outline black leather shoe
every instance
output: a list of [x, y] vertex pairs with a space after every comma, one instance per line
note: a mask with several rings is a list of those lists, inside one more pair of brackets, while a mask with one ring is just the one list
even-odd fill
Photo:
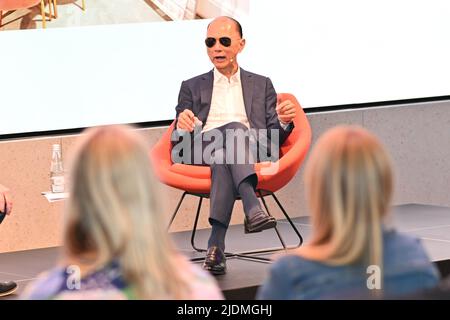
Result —
[[253, 216], [249, 219], [245, 218], [244, 223], [245, 233], [253, 233], [260, 232], [267, 229], [273, 228], [275, 227], [277, 223], [275, 218], [269, 215], [262, 211], [260, 211]]
[[15, 282], [10, 281], [8, 282], [0, 282], [0, 297], [9, 295], [13, 293], [17, 290], [18, 286]]
[[226, 273], [226, 258], [224, 252], [220, 248], [216, 246], [211, 246], [213, 247], [208, 248], [205, 260], [203, 264], [203, 269], [207, 270], [208, 271], [214, 275], [221, 275]]

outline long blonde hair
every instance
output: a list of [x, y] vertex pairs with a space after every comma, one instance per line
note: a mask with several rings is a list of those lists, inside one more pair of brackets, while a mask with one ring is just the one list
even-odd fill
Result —
[[114, 260], [118, 261], [125, 277], [138, 299], [167, 299], [186, 298], [188, 294], [188, 286], [179, 274], [180, 260], [169, 238], [162, 213], [161, 194], [152, 173], [151, 166], [146, 147], [138, 133], [125, 126], [108, 126], [88, 130], [84, 140], [79, 144], [71, 172], [71, 196], [66, 210], [65, 233], [65, 247], [68, 256], [81, 258], [94, 252], [95, 259], [92, 263], [99, 267]]
[[310, 158], [306, 169], [305, 180], [313, 228], [313, 235], [310, 243], [312, 247], [317, 246], [327, 246], [326, 254], [319, 259], [326, 263], [334, 265], [342, 265], [356, 263], [366, 263], [382, 267], [383, 262], [382, 221], [389, 209], [392, 191], [393, 179], [391, 162], [387, 153], [377, 138], [363, 128], [355, 126], [341, 126], [332, 129], [325, 133], [319, 140]]

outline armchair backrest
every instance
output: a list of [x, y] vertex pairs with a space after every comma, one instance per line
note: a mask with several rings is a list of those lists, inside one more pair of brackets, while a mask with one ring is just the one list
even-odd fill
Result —
[[[311, 141], [311, 129], [307, 118], [303, 110], [297, 100], [293, 95], [283, 93], [278, 95], [281, 100], [289, 99], [298, 107], [296, 116], [294, 120], [295, 127], [280, 149], [280, 158], [275, 164], [278, 170], [273, 174], [264, 174], [264, 169], [267, 168], [267, 163], [259, 163], [255, 164], [255, 170], [258, 176], [258, 188], [274, 192], [278, 190], [290, 181], [295, 175], [304, 159], [309, 149]], [[155, 145], [150, 152], [150, 156], [153, 164], [156, 176], [164, 183], [173, 187], [188, 191], [203, 193], [209, 193], [210, 181], [210, 168], [206, 166], [196, 166], [172, 163], [171, 156], [171, 134], [175, 127], [175, 120]]]

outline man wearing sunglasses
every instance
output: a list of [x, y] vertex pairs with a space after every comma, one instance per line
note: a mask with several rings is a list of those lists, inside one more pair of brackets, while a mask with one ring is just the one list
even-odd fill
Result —
[[[0, 184], [0, 224], [2, 223], [4, 218], [11, 213], [12, 207], [12, 202], [10, 194], [9, 189], [4, 186]], [[18, 286], [15, 282], [10, 281], [8, 282], [0, 282], [0, 297], [4, 296], [9, 295], [16, 291]]]
[[[238, 66], [237, 57], [245, 47], [241, 26], [239, 22], [229, 17], [217, 17], [208, 26], [205, 42], [207, 53], [214, 67], [212, 71], [182, 82], [176, 112], [176, 133], [182, 136], [189, 133], [193, 146], [196, 139], [201, 139], [202, 152], [209, 144], [202, 138], [213, 131], [220, 132], [224, 137], [226, 131], [232, 130], [249, 133], [249, 129], [261, 130], [268, 129], [278, 130], [276, 145], [280, 146], [293, 129], [293, 122], [296, 112], [294, 104], [289, 101], [285, 101], [277, 105], [277, 95], [269, 78], [246, 71]], [[225, 236], [231, 217], [233, 206], [237, 196], [242, 199], [245, 215], [245, 233], [259, 232], [276, 226], [276, 220], [263, 210], [255, 193], [255, 189], [258, 181], [254, 169], [254, 163], [237, 164], [226, 162], [225, 154], [231, 151], [233, 160], [239, 151], [227, 149], [228, 144], [225, 140], [225, 147], [214, 152], [209, 160], [201, 157], [201, 162], [189, 161], [194, 164], [210, 165], [211, 171], [210, 214], [209, 221], [212, 227], [206, 258], [202, 267], [214, 274], [222, 274], [226, 273], [225, 248]], [[244, 159], [252, 158], [247, 147]], [[195, 155], [199, 150], [192, 147], [191, 154]], [[174, 148], [181, 141], [175, 137]]]

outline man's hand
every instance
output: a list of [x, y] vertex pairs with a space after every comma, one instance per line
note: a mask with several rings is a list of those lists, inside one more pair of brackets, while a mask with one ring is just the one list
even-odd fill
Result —
[[201, 123], [201, 122], [194, 114], [191, 110], [187, 109], [184, 110], [184, 111], [179, 114], [177, 125], [177, 129], [185, 130], [189, 132], [193, 132], [196, 123]]
[[276, 113], [277, 111], [279, 121], [283, 123], [284, 124], [288, 124], [292, 122], [296, 115], [296, 107], [290, 100], [286, 100], [282, 102], [278, 99], [278, 104], [276, 108]]
[[[9, 189], [2, 185], [0, 185], [0, 212], [2, 213], [6, 213], [8, 216], [11, 212], [12, 208], [12, 201]], [[5, 204], [6, 206], [6, 212], [4, 212], [5, 208]]]

